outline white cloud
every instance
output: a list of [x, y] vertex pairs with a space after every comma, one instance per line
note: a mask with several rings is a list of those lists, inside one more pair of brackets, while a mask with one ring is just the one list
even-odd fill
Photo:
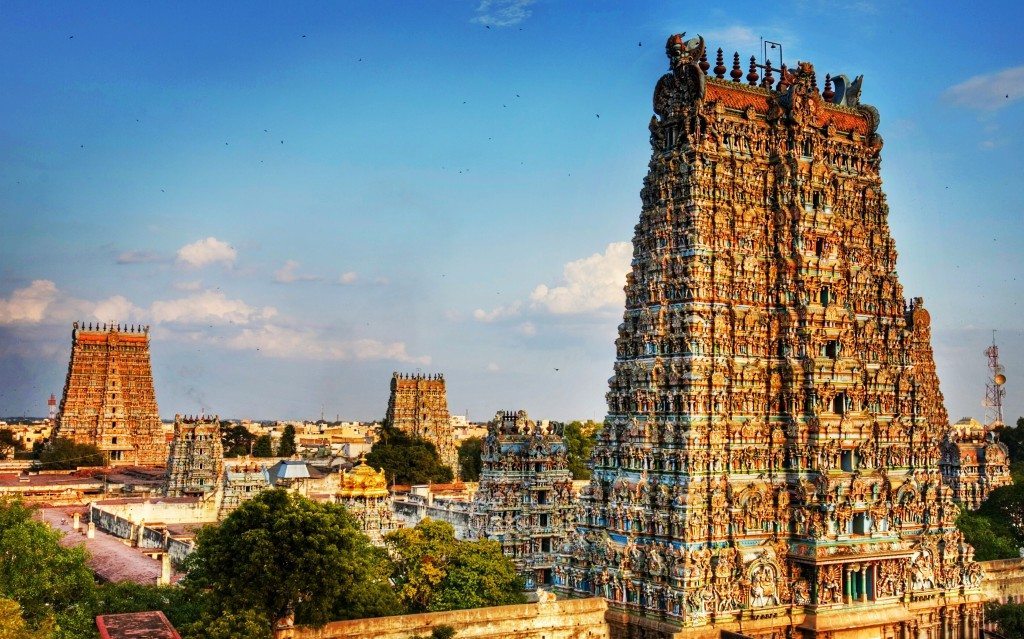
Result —
[[487, 364], [486, 369], [489, 372], [496, 372], [500, 370], [500, 369], [499, 365], [495, 362], [491, 362]]
[[478, 308], [473, 313], [474, 319], [480, 322], [487, 323], [491, 323], [497, 320], [509, 317], [513, 317], [519, 315], [521, 308], [521, 304], [517, 302], [510, 305], [498, 307], [490, 311]]
[[[752, 54], [759, 54], [761, 45], [760, 35], [752, 27], [740, 25], [729, 26], [702, 32], [708, 50], [709, 60], [714, 63], [714, 53], [720, 46], [727, 55], [734, 51], [741, 53], [741, 60], [744, 64], [744, 69], [746, 73], [746, 65], [742, 57], [745, 51], [747, 57]], [[726, 66], [731, 68], [731, 59], [726, 59]]]
[[47, 280], [35, 280], [27, 287], [14, 290], [8, 299], [0, 299], [0, 325], [27, 324], [37, 324], [43, 322], [48, 307], [57, 299], [58, 290], [54, 282]]
[[143, 312], [140, 308], [136, 306], [124, 296], [117, 295], [97, 303], [93, 311], [93, 316], [102, 321], [117, 323], [123, 323], [130, 320], [138, 319]]
[[150, 315], [155, 323], [204, 324], [246, 324], [271, 318], [277, 314], [276, 308], [270, 307], [257, 308], [250, 306], [241, 300], [229, 300], [222, 291], [207, 291], [187, 297], [171, 300], [155, 301], [150, 308]]
[[537, 334], [537, 329], [534, 323], [530, 322], [524, 322], [518, 326], [517, 330], [522, 334], [526, 336], [533, 336]]
[[482, 0], [476, 10], [477, 16], [473, 18], [472, 22], [485, 25], [501, 27], [513, 26], [521, 23], [531, 16], [532, 12], [528, 7], [533, 4], [536, 0]]
[[342, 273], [338, 281], [339, 284], [346, 285], [352, 284], [356, 282], [358, 278], [358, 274], [354, 271], [347, 271], [349, 272]]
[[150, 263], [164, 261], [163, 257], [157, 253], [149, 251], [145, 251], [132, 250], [120, 253], [116, 259], [116, 264], [129, 264]]
[[970, 109], [991, 112], [1002, 108], [1024, 98], [1024, 64], [993, 73], [974, 76], [947, 89], [943, 95], [945, 99], [955, 105]]
[[255, 328], [245, 328], [237, 335], [226, 342], [227, 347], [239, 350], [256, 350], [265, 356], [290, 359], [335, 360], [389, 360], [419, 364], [430, 364], [430, 358], [425, 356], [417, 357], [409, 355], [403, 342], [383, 342], [371, 339], [365, 339], [348, 341], [325, 339], [313, 330], [288, 327], [270, 324]]
[[274, 273], [274, 281], [278, 283], [290, 283], [308, 281], [317, 281], [319, 278], [315, 276], [306, 274], [301, 274], [297, 272], [300, 265], [299, 261], [291, 260], [287, 260], [283, 266]]
[[180, 263], [193, 267], [201, 267], [217, 263], [228, 265], [233, 264], [237, 257], [237, 251], [225, 242], [212, 237], [209, 237], [181, 247], [177, 252], [177, 259]]
[[628, 242], [609, 243], [604, 253], [599, 253], [567, 263], [563, 270], [563, 283], [552, 287], [542, 284], [536, 287], [530, 297], [534, 307], [556, 314], [571, 314], [584, 313], [611, 308], [621, 308], [625, 300], [623, 288], [632, 257], [632, 245]]

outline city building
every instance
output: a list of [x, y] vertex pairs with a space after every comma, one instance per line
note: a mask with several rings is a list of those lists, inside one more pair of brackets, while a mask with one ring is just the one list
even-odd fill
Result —
[[988, 428], [973, 418], [963, 418], [951, 427], [942, 446], [942, 458], [940, 464], [944, 481], [952, 489], [954, 499], [966, 508], [976, 510], [994, 489], [1012, 484], [1007, 446], [998, 441], [998, 432]]
[[637, 638], [669, 637], [684, 627], [701, 636], [850, 638], [854, 637], [954, 639], [977, 636], [982, 619], [981, 568], [954, 525], [959, 509], [939, 473], [940, 447], [948, 424], [930, 346], [930, 317], [920, 297], [907, 301], [896, 273], [896, 253], [881, 182], [878, 110], [860, 102], [862, 80], [824, 74], [805, 61], [790, 69], [752, 58], [745, 69], [736, 53], [729, 69], [720, 49], [710, 63], [703, 38], [674, 35], [666, 43], [670, 70], [656, 84], [649, 130], [652, 153], [633, 241], [634, 253], [607, 397], [608, 413], [593, 454], [593, 479], [582, 495], [582, 524], [556, 568], [556, 582], [565, 594], [607, 597], [613, 636]]
[[531, 420], [525, 410], [498, 412], [488, 426], [488, 434], [481, 446], [482, 470], [478, 489], [473, 502], [470, 531], [470, 537], [491, 539], [499, 542], [505, 555], [511, 558], [524, 578], [527, 589], [552, 584], [556, 553], [574, 533], [576, 505], [561, 424], [552, 422]]
[[89, 324], [74, 322], [72, 334], [72, 348], [66, 381], [58, 413], [54, 437], [95, 445], [106, 454], [112, 465], [146, 465], [163, 466], [167, 461], [168, 447], [159, 418], [151, 370], [148, 326], [123, 326], [119, 324]]
[[375, 545], [382, 545], [384, 535], [400, 527], [394, 516], [391, 496], [383, 470], [378, 471], [367, 465], [360, 463], [350, 471], [342, 473], [339, 481], [340, 487], [336, 495], [336, 501], [344, 506], [359, 522], [362, 529]]
[[167, 496], [178, 497], [189, 495], [212, 496], [217, 493], [223, 479], [224, 459], [219, 417], [189, 417], [175, 414], [174, 437], [170, 446], [170, 453], [167, 462]]
[[447, 400], [445, 380], [442, 374], [428, 375], [412, 375], [395, 372], [391, 380], [390, 395], [385, 420], [385, 426], [395, 428], [424, 439], [434, 444], [443, 464], [448, 465], [457, 475], [458, 471], [458, 456], [452, 430]]

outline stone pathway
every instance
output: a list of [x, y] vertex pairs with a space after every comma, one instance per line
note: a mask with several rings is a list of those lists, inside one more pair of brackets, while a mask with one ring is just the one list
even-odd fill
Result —
[[[38, 517], [44, 521], [52, 528], [63, 534], [61, 544], [67, 547], [84, 545], [90, 556], [88, 562], [90, 567], [101, 580], [110, 582], [127, 581], [143, 584], [155, 584], [160, 574], [161, 562], [144, 554], [138, 549], [130, 546], [120, 539], [96, 529], [93, 540], [86, 537], [87, 524], [85, 520], [86, 509], [82, 507], [69, 506], [41, 508], [38, 511]], [[73, 531], [73, 512], [79, 512], [82, 520], [81, 530]], [[177, 581], [182, 575], [175, 572], [172, 576], [172, 581]]]

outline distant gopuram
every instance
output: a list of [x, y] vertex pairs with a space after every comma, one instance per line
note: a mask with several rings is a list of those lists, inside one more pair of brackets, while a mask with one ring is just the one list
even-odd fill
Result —
[[119, 324], [89, 324], [74, 322], [72, 336], [72, 349], [67, 376], [53, 437], [95, 445], [106, 454], [111, 465], [145, 465], [164, 466], [167, 461], [168, 447], [161, 428], [151, 371], [148, 326], [123, 326]]
[[458, 475], [458, 455], [449, 414], [444, 376], [440, 374], [430, 375], [412, 375], [395, 372], [391, 381], [389, 402], [385, 419], [385, 426], [393, 427], [431, 442], [435, 446], [443, 464], [448, 466]]
[[498, 412], [488, 426], [488, 434], [481, 447], [482, 466], [479, 487], [474, 499], [470, 527], [471, 537], [499, 541], [505, 555], [511, 558], [524, 578], [528, 589], [552, 584], [555, 553], [573, 535], [577, 508], [561, 423], [532, 421], [525, 410]]
[[206, 497], [215, 495], [220, 490], [223, 479], [224, 464], [220, 422], [219, 417], [189, 416], [175, 415], [174, 434], [167, 463], [167, 496], [176, 497], [195, 495]]
[[920, 297], [907, 302], [896, 274], [896, 253], [879, 173], [881, 142], [876, 108], [860, 103], [861, 78], [818, 76], [809, 62], [792, 69], [753, 59], [745, 70], [737, 53], [728, 69], [720, 49], [712, 69], [703, 38], [674, 35], [666, 43], [670, 69], [656, 84], [650, 128], [651, 157], [633, 242], [634, 254], [607, 398], [608, 414], [593, 453], [593, 479], [582, 496], [583, 524], [555, 570], [560, 590], [578, 596], [602, 595], [610, 601], [613, 636], [636, 638], [668, 637], [688, 626], [686, 637], [751, 637], [949, 639], [977, 637], [981, 621], [981, 569], [954, 524], [959, 511], [939, 473], [940, 447], [949, 424], [933, 363], [928, 313]]

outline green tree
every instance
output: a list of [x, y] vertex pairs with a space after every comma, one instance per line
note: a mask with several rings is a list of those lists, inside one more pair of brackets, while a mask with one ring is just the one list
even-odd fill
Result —
[[424, 439], [410, 435], [398, 429], [386, 426], [381, 428], [379, 440], [373, 444], [370, 452], [366, 457], [366, 463], [375, 468], [384, 470], [389, 480], [395, 483], [408, 484], [445, 483], [453, 480], [453, 470], [442, 463], [434, 445]]
[[60, 545], [60, 534], [52, 530], [45, 524], [32, 518], [32, 510], [16, 500], [0, 499], [0, 598], [14, 600], [21, 608], [21, 615], [30, 629], [39, 630], [52, 627], [58, 639], [92, 636], [94, 629], [93, 618], [96, 590], [92, 574], [87, 565], [85, 552], [81, 547], [65, 548]]
[[59, 438], [41, 451], [38, 464], [47, 470], [72, 470], [78, 467], [104, 466], [107, 462], [104, 453], [94, 445], [75, 442], [69, 439]]
[[1024, 462], [1024, 417], [1019, 417], [1015, 427], [1007, 427], [1002, 429], [999, 433], [999, 440], [1007, 446], [1009, 454], [1009, 458], [1011, 462]]
[[252, 455], [255, 457], [273, 457], [273, 451], [271, 438], [267, 433], [256, 438], [252, 451]]
[[22, 615], [21, 607], [15, 600], [0, 598], [0, 639], [50, 639], [53, 635], [53, 625], [52, 620], [48, 620], [35, 629], [30, 628]]
[[373, 546], [342, 505], [320, 504], [282, 490], [269, 490], [242, 504], [218, 525], [204, 527], [198, 534], [196, 550], [186, 560], [186, 587], [207, 592], [213, 617], [230, 613], [240, 624], [254, 615], [271, 622], [294, 612], [296, 623], [321, 625], [331, 620], [357, 618], [394, 614], [400, 610], [397, 598], [387, 580], [392, 566], [383, 551]]
[[385, 537], [385, 542], [393, 558], [395, 567], [393, 579], [400, 598], [410, 612], [440, 611], [520, 603], [526, 601], [522, 591], [523, 584], [510, 559], [504, 556], [497, 542], [486, 540], [469, 542], [457, 540], [452, 526], [446, 522], [428, 519], [423, 520], [414, 528], [394, 531]]
[[480, 475], [482, 468], [481, 449], [482, 441], [479, 437], [469, 437], [460, 444], [458, 451], [458, 456], [460, 468], [460, 476], [462, 480], [473, 482], [479, 481]]
[[965, 510], [958, 517], [956, 524], [964, 535], [965, 540], [975, 548], [975, 558], [980, 561], [1015, 558], [1019, 556], [1016, 544], [1013, 539], [998, 522], [993, 522], [989, 517]]
[[173, 625], [180, 628], [199, 620], [207, 604], [207, 595], [203, 592], [189, 592], [179, 586], [164, 586], [139, 584], [125, 581], [103, 584], [97, 587], [96, 614], [114, 614], [160, 610], [166, 615]]
[[296, 452], [296, 432], [294, 426], [290, 424], [285, 426], [282, 436], [279, 443], [278, 456], [283, 457], [292, 457]]
[[183, 627], [184, 639], [272, 639], [272, 623], [263, 612], [254, 610], [244, 610], [239, 612], [231, 612], [215, 614], [208, 613], [198, 621]]
[[13, 431], [8, 428], [0, 428], [0, 458], [4, 458], [13, 454], [20, 447]]
[[236, 424], [222, 431], [222, 443], [225, 457], [238, 457], [250, 454], [251, 449], [255, 442], [256, 437], [251, 433], [244, 426]]
[[599, 423], [589, 420], [585, 422], [573, 421], [566, 424], [564, 431], [564, 438], [567, 449], [567, 458], [569, 469], [574, 479], [590, 479], [591, 471], [587, 465], [590, 459], [591, 453], [596, 443], [597, 435], [601, 427]]
[[985, 612], [985, 617], [987, 621], [998, 623], [1000, 633], [1007, 637], [1024, 637], [1024, 603], [1013, 603], [999, 604], [994, 602], [987, 604]]

